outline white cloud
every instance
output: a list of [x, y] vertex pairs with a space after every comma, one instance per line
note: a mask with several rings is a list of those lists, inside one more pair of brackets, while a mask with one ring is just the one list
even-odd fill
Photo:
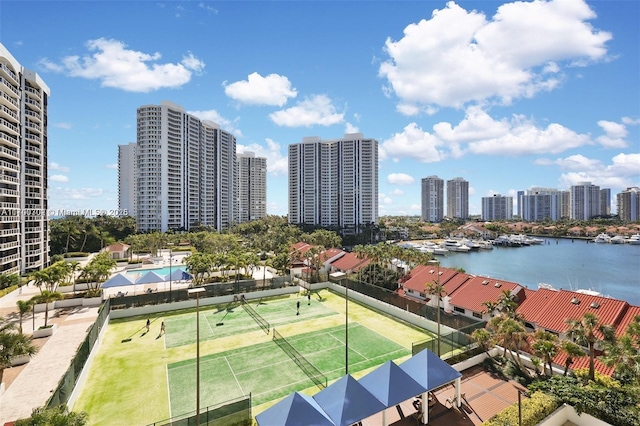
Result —
[[541, 91], [553, 90], [562, 81], [561, 67], [578, 65], [603, 59], [607, 52], [605, 44], [611, 39], [611, 34], [593, 29], [587, 21], [595, 18], [595, 14], [584, 1], [554, 1], [516, 2], [503, 4], [490, 20], [478, 11], [467, 11], [450, 0], [444, 9], [433, 11], [431, 18], [407, 26], [401, 39], [397, 41], [386, 39], [385, 50], [389, 59], [381, 64], [378, 74], [388, 81], [387, 94], [391, 89], [399, 99], [399, 111], [409, 114], [433, 105], [459, 108], [468, 103], [492, 100], [508, 103], [513, 99], [532, 96]]
[[65, 183], [69, 181], [68, 177], [64, 175], [56, 174], [57, 175], [53, 175], [49, 176], [49, 180], [53, 182], [56, 182]]
[[345, 125], [345, 134], [355, 133], [359, 133], [360, 131], [358, 127], [354, 125], [349, 122], [346, 122]]
[[245, 145], [238, 144], [235, 150], [239, 153], [254, 152], [257, 157], [263, 157], [267, 159], [267, 170], [269, 174], [277, 176], [278, 175], [288, 175], [288, 160], [287, 156], [283, 155], [281, 145], [275, 141], [269, 138], [265, 138], [266, 147], [256, 143]]
[[542, 165], [556, 165], [565, 170], [582, 170], [587, 169], [591, 170], [603, 167], [602, 166], [602, 162], [600, 160], [588, 158], [580, 154], [572, 155], [565, 158], [558, 159], [554, 160], [544, 159], [535, 160], [535, 164]]
[[310, 127], [314, 125], [330, 126], [330, 125], [342, 123], [344, 118], [344, 113], [338, 113], [330, 98], [325, 95], [314, 95], [296, 104], [296, 106], [269, 114], [269, 118], [278, 126], [293, 127]]
[[238, 117], [232, 121], [221, 116], [216, 110], [212, 109], [211, 110], [195, 111], [187, 111], [187, 113], [192, 115], [202, 120], [207, 120], [219, 125], [221, 129], [231, 133], [237, 138], [242, 137], [242, 131], [236, 127], [239, 121]]
[[116, 169], [117, 171], [118, 167], [118, 163], [109, 163], [111, 164], [106, 164], [105, 167], [109, 169]]
[[392, 195], [397, 196], [402, 196], [406, 193], [404, 191], [398, 188], [395, 188], [391, 193]]
[[379, 158], [382, 159], [390, 158], [396, 161], [403, 157], [414, 158], [422, 162], [436, 162], [443, 159], [437, 148], [439, 141], [436, 137], [428, 132], [423, 131], [416, 123], [410, 123], [404, 128], [402, 132], [394, 134], [393, 136], [380, 144], [379, 149]]
[[263, 78], [257, 71], [248, 76], [248, 80], [238, 81], [230, 84], [222, 83], [225, 88], [225, 94], [229, 97], [242, 103], [257, 105], [268, 105], [283, 106], [289, 98], [294, 98], [298, 95], [296, 89], [291, 87], [291, 83], [286, 76], [282, 76], [277, 74], [270, 74]]
[[93, 40], [89, 40], [86, 44], [87, 49], [94, 53], [81, 56], [76, 55], [64, 57], [59, 64], [44, 59], [39, 62], [45, 69], [56, 72], [66, 72], [69, 76], [100, 80], [102, 86], [116, 88], [132, 92], [148, 92], [164, 88], [177, 88], [189, 82], [193, 74], [201, 73], [205, 66], [203, 62], [189, 52], [179, 63], [158, 63], [161, 57], [159, 52], [151, 54], [128, 49], [123, 42], [111, 39], [100, 38]]
[[567, 170], [560, 177], [560, 186], [567, 188], [580, 182], [589, 181], [603, 188], [623, 189], [632, 186], [638, 186], [638, 170], [640, 170], [640, 153], [630, 154], [621, 153], [611, 158], [611, 164], [605, 164], [600, 160], [588, 158], [582, 155], [575, 155], [564, 158], [553, 160], [538, 161], [537, 164], [556, 165], [562, 170]]
[[51, 170], [59, 171], [60, 172], [67, 173], [70, 171], [69, 167], [63, 166], [56, 162], [50, 162], [48, 165], [48, 169]]
[[626, 136], [629, 135], [625, 125], [618, 123], [604, 120], [600, 120], [597, 124], [604, 130], [605, 134], [596, 138], [596, 141], [603, 146], [607, 148], [623, 148], [627, 146]]
[[54, 123], [53, 126], [54, 127], [62, 129], [68, 130], [72, 128], [72, 124], [71, 123], [61, 122], [59, 123]]
[[623, 117], [622, 120], [623, 123], [627, 125], [636, 125], [640, 124], [640, 118], [632, 119], [634, 118], [628, 117]]
[[387, 176], [387, 180], [390, 184], [405, 185], [409, 185], [415, 183], [415, 179], [411, 176], [407, 174], [403, 173], [392, 173]]

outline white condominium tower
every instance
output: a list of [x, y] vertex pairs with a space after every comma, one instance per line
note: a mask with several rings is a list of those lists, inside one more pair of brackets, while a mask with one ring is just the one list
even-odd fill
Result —
[[38, 74], [23, 67], [10, 53], [0, 42], [0, 224], [0, 274], [23, 273], [40, 269], [48, 265], [49, 240], [47, 192], [47, 107], [50, 90]]
[[421, 217], [423, 221], [437, 223], [442, 221], [444, 214], [444, 180], [439, 178], [438, 176], [429, 176], [421, 180]]
[[288, 222], [294, 224], [318, 225], [327, 228], [336, 228], [344, 234], [359, 233], [362, 226], [378, 223], [378, 141], [374, 139], [365, 139], [361, 133], [346, 134], [342, 139], [322, 140], [317, 137], [305, 137], [302, 142], [289, 145], [289, 209]]
[[631, 222], [640, 220], [640, 188], [636, 187], [630, 187], [616, 195], [617, 201], [617, 212], [620, 219], [625, 222]]
[[220, 129], [219, 125], [209, 121], [202, 121], [186, 112], [182, 107], [164, 100], [160, 105], [146, 105], [137, 109], [137, 172], [136, 181], [138, 230], [143, 232], [156, 230], [164, 232], [170, 229], [187, 230], [194, 225], [212, 226], [219, 231], [230, 227], [235, 220], [234, 203], [236, 154], [236, 139], [232, 134]]
[[600, 190], [599, 186], [593, 185], [589, 182], [582, 182], [570, 187], [571, 201], [571, 219], [580, 220], [587, 220], [600, 215], [601, 211], [600, 200]]
[[136, 159], [137, 147], [136, 143], [130, 143], [126, 145], [118, 145], [118, 193], [119, 211], [124, 212], [126, 211], [128, 216], [137, 217], [137, 191], [135, 190], [137, 171], [136, 165], [137, 163]]
[[501, 220], [510, 220], [513, 216], [513, 197], [509, 196], [503, 196], [499, 194], [496, 194], [490, 197], [482, 197], [482, 220], [488, 221]]
[[469, 217], [469, 212], [468, 199], [469, 201], [468, 193], [469, 183], [461, 177], [458, 177], [447, 181], [447, 216], [450, 218], [456, 218], [465, 220]]
[[521, 219], [532, 222], [539, 222], [547, 220], [556, 221], [560, 220], [563, 216], [562, 212], [563, 204], [563, 192], [566, 196], [566, 191], [562, 191], [552, 188], [547, 188], [533, 187], [520, 197], [520, 201]]
[[246, 152], [241, 154], [237, 154], [237, 191], [236, 195], [237, 205], [236, 211], [238, 216], [237, 223], [242, 223], [261, 219], [266, 216], [266, 177], [267, 167], [266, 158], [262, 157], [256, 157], [253, 152]]

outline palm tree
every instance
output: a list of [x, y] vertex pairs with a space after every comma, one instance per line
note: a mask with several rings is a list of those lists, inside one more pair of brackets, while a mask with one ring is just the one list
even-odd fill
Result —
[[480, 328], [473, 331], [471, 336], [476, 342], [482, 350], [486, 353], [489, 358], [493, 358], [492, 357], [489, 351], [493, 346], [493, 335], [485, 328]]
[[63, 299], [63, 295], [60, 293], [47, 290], [42, 290], [40, 294], [35, 296], [31, 299], [35, 304], [44, 303], [45, 305], [45, 318], [44, 327], [46, 328], [48, 324], [48, 312], [49, 304], [57, 300]]
[[496, 302], [489, 301], [486, 301], [481, 303], [481, 305], [485, 307], [487, 309], [487, 313], [492, 317], [493, 317], [494, 311], [499, 307], [500, 303]]
[[25, 315], [29, 312], [30, 312], [33, 304], [30, 300], [17, 300], [16, 304], [18, 308], [19, 320], [19, 331], [21, 334], [23, 330], [22, 327], [22, 322]]
[[513, 360], [522, 366], [522, 362], [520, 357], [519, 350], [525, 338], [526, 332], [522, 323], [515, 319], [511, 318], [504, 314], [502, 314], [492, 318], [489, 322], [489, 327], [494, 330], [497, 341], [498, 344], [504, 348], [503, 353], [505, 357], [508, 350]]
[[574, 358], [584, 356], [585, 353], [582, 347], [573, 342], [569, 340], [563, 340], [560, 344], [561, 351], [565, 353], [566, 357], [565, 363], [564, 376], [566, 376], [570, 367], [573, 362]]
[[610, 367], [615, 367], [616, 373], [627, 377], [637, 384], [640, 384], [640, 351], [633, 337], [629, 334], [624, 334], [615, 342], [607, 344], [606, 356], [600, 357], [604, 364]]
[[566, 322], [569, 328], [566, 334], [578, 344], [588, 348], [589, 356], [589, 377], [593, 382], [595, 379], [595, 345], [604, 341], [612, 342], [614, 339], [614, 328], [608, 325], [601, 324], [595, 314], [588, 312], [580, 319], [567, 319]]
[[535, 355], [543, 359], [549, 370], [549, 376], [553, 375], [552, 363], [553, 359], [558, 353], [559, 349], [557, 336], [549, 332], [543, 330], [539, 330], [534, 335], [535, 340], [532, 346]]
[[34, 356], [38, 349], [32, 342], [33, 338], [15, 330], [15, 325], [5, 322], [3, 318], [0, 318], [0, 384], [2, 380], [4, 369], [10, 368], [12, 359], [18, 356], [27, 355]]
[[441, 326], [440, 310], [441, 302], [442, 297], [447, 295], [445, 288], [440, 282], [439, 269], [438, 270], [438, 275], [435, 282], [427, 283], [426, 288], [427, 295], [428, 294], [436, 296], [437, 309], [436, 313], [437, 329], [437, 353], [439, 357], [441, 354], [441, 334], [440, 330]]

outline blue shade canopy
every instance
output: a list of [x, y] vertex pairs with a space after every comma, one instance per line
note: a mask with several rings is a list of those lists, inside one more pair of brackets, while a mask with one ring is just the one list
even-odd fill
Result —
[[426, 388], [418, 383], [408, 374], [392, 361], [388, 361], [358, 380], [361, 385], [362, 385], [387, 407], [392, 407], [404, 401], [427, 391]]
[[165, 281], [164, 277], [163, 277], [152, 271], [149, 271], [138, 279], [135, 283], [136, 284], [143, 284], [156, 283], [163, 282]]
[[346, 375], [312, 397], [329, 416], [336, 426], [349, 426], [362, 420], [385, 409], [385, 405], [380, 401], [360, 383], [350, 375]]
[[185, 280], [190, 279], [193, 277], [192, 276], [183, 270], [179, 268], [172, 270], [171, 274], [167, 274], [165, 280], [166, 281], [170, 280], [168, 279], [175, 280]]
[[452, 382], [463, 375], [456, 370], [428, 349], [424, 349], [399, 365], [400, 368], [413, 378], [417, 382], [429, 391], [436, 389], [444, 385]]
[[103, 283], [100, 288], [107, 288], [132, 285], [135, 283], [125, 275], [121, 273], [119, 273]]
[[318, 426], [336, 426], [329, 417], [312, 397], [297, 392], [296, 391], [255, 417], [259, 426], [297, 426], [301, 425]]

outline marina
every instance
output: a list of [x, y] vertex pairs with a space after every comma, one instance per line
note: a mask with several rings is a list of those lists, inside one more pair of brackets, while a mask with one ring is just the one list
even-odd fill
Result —
[[519, 247], [494, 245], [492, 250], [479, 250], [466, 253], [450, 251], [438, 257], [443, 267], [462, 268], [467, 273], [516, 282], [534, 290], [542, 283], [558, 289], [590, 291], [626, 301], [634, 305], [640, 306], [640, 247], [634, 244], [594, 244], [588, 240], [553, 238], [544, 238], [542, 243]]

